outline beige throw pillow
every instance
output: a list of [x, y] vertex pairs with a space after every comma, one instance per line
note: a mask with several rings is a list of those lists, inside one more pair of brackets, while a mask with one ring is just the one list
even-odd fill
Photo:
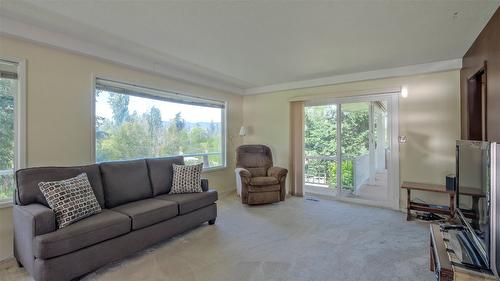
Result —
[[173, 182], [172, 187], [170, 193], [173, 194], [189, 193], [202, 192], [201, 183], [201, 174], [203, 167], [203, 163], [193, 165], [179, 165], [173, 164]]
[[102, 211], [85, 172], [75, 177], [59, 181], [45, 182], [37, 183], [48, 204], [53, 211], [54, 211], [58, 228], [64, 227], [72, 223]]

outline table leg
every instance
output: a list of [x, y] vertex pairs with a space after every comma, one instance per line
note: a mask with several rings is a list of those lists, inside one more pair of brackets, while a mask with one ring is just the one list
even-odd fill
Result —
[[435, 270], [434, 253], [434, 251], [432, 241], [432, 236], [431, 234], [430, 243], [430, 271], [434, 272]]
[[453, 218], [455, 211], [455, 195], [456, 194], [452, 193], [450, 195], [450, 219]]
[[411, 198], [411, 189], [408, 188], [407, 191], [407, 221], [410, 221], [411, 219], [411, 210], [410, 206]]
[[471, 226], [474, 228], [478, 228], [479, 226], [479, 201], [480, 197], [476, 196], [472, 196], [473, 202], [472, 206], [473, 216], [471, 223]]

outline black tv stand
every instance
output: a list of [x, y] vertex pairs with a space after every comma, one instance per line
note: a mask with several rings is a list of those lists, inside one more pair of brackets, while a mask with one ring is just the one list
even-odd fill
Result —
[[436, 272], [437, 280], [444, 281], [487, 281], [494, 280], [499, 281], [500, 279], [497, 277], [490, 271], [472, 264], [460, 262], [455, 253], [459, 249], [454, 249], [450, 240], [448, 231], [452, 229], [455, 230], [461, 230], [455, 226], [446, 225], [430, 224], [430, 270]]
[[464, 226], [463, 225], [455, 224], [441, 224], [439, 225], [441, 230], [444, 231], [450, 230], [453, 229], [464, 229]]

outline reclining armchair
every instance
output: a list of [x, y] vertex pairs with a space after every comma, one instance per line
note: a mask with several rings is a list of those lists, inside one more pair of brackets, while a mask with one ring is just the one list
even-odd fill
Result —
[[272, 154], [270, 148], [264, 145], [243, 145], [237, 148], [237, 160], [235, 172], [236, 173], [238, 194], [241, 195], [242, 203], [247, 204], [262, 204], [278, 202], [285, 200], [286, 192], [285, 182], [286, 182], [287, 169], [277, 167], [273, 167], [273, 163]]

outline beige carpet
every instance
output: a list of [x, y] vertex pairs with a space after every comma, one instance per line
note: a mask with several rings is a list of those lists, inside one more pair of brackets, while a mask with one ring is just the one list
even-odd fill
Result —
[[[253, 207], [243, 206], [233, 194], [219, 201], [219, 216], [215, 225], [211, 226], [206, 224], [183, 235], [176, 237], [122, 261], [105, 267], [84, 277], [83, 280], [157, 281], [162, 280], [236, 281], [243, 280], [335, 280], [343, 281], [360, 280], [388, 281], [395, 280], [433, 280], [433, 275], [428, 269], [428, 224], [405, 221], [405, 214], [389, 210], [362, 206], [321, 199], [315, 201], [304, 198], [291, 198], [278, 204]], [[0, 280], [31, 280], [24, 270], [11, 263], [0, 270]]]

